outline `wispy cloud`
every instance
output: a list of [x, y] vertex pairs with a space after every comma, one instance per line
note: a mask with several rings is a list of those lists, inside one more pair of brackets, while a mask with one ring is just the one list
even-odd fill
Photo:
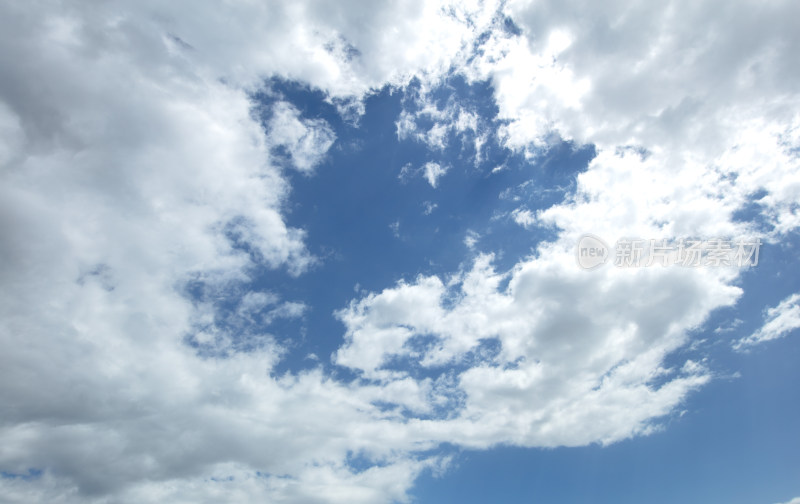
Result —
[[751, 346], [783, 337], [800, 328], [800, 294], [793, 294], [783, 300], [776, 306], [766, 310], [764, 324], [755, 332], [749, 336], [736, 341], [733, 345], [734, 349], [741, 350]]
[[449, 168], [434, 162], [429, 162], [422, 166], [423, 173], [425, 178], [433, 188], [437, 187], [439, 183], [439, 179], [445, 175]]

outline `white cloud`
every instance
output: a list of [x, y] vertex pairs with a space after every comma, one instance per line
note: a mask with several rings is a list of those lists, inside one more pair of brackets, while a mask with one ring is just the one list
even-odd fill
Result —
[[[688, 342], [688, 330], [700, 326], [713, 308], [731, 305], [739, 295], [739, 289], [725, 285], [730, 279], [711, 271], [650, 269], [585, 272], [575, 266], [571, 244], [561, 242], [541, 247], [536, 258], [520, 262], [509, 272], [497, 274], [491, 266], [492, 256], [479, 256], [473, 268], [447, 283], [436, 277], [424, 277], [362, 298], [338, 314], [348, 328], [346, 344], [337, 352], [336, 363], [359, 370], [367, 377], [388, 382], [406, 379], [415, 365], [444, 373], [453, 361], [472, 362], [470, 367], [458, 376], [455, 387], [464, 397], [446, 420], [420, 421], [419, 428], [428, 436], [473, 447], [486, 447], [503, 441], [526, 446], [580, 445], [597, 441], [606, 443], [653, 431], [659, 418], [672, 412], [690, 392], [711, 379], [703, 364], [687, 360], [680, 369], [664, 368], [664, 357]], [[493, 340], [499, 343], [495, 352], [484, 346]], [[412, 369], [395, 364], [410, 359]], [[662, 384], [657, 386], [652, 383], [658, 377]]]
[[387, 84], [403, 85], [413, 77], [439, 76], [448, 70], [454, 58], [470, 49], [476, 36], [491, 23], [496, 7], [494, 2], [418, 1], [400, 4], [367, 4], [349, 1], [332, 4], [314, 2], [287, 4], [235, 4], [223, 8], [214, 4], [192, 4], [191, 10], [181, 3], [162, 4], [156, 3], [131, 4], [120, 2], [108, 7], [111, 14], [157, 25], [163, 31], [179, 38], [191, 47], [180, 52], [192, 69], [211, 72], [215, 76], [244, 87], [258, 87], [262, 77], [276, 74], [310, 84], [331, 93], [339, 105], [359, 107], [352, 99]]
[[389, 227], [396, 238], [400, 238], [400, 223], [399, 221], [395, 221], [391, 223], [390, 222]]
[[[105, 3], [78, 2], [65, 5], [3, 4], [0, 8], [0, 58], [4, 77], [0, 83], [0, 215], [4, 236], [0, 249], [0, 338], [5, 349], [0, 358], [0, 471], [24, 476], [31, 467], [45, 471], [37, 478], [0, 477], [3, 496], [8, 502], [203, 502], [269, 500], [284, 502], [384, 502], [402, 499], [420, 470], [441, 468], [440, 462], [407, 454], [433, 445], [404, 438], [402, 424], [372, 403], [403, 398], [405, 407], [420, 408], [412, 382], [370, 389], [334, 382], [317, 371], [275, 379], [268, 374], [283, 352], [262, 324], [272, 318], [301, 316], [306, 306], [265, 293], [246, 293], [253, 266], [283, 268], [300, 275], [315, 261], [304, 247], [304, 231], [287, 226], [281, 212], [290, 191], [280, 170], [270, 163], [270, 146], [284, 144], [298, 169], [310, 171], [334, 140], [328, 126], [279, 101], [267, 135], [255, 119], [249, 95], [270, 75], [299, 79], [330, 92], [332, 102], [357, 108], [363, 93], [387, 83], [401, 84], [415, 74], [440, 71], [475, 36], [472, 22], [485, 23], [459, 6], [448, 14], [432, 2], [387, 6], [257, 4]], [[236, 317], [229, 319], [211, 298], [186, 294], [195, 290], [227, 296]], [[346, 464], [351, 452], [380, 463], [360, 473]], [[186, 339], [228, 356], [200, 357]], [[342, 35], [360, 53], [351, 59]], [[252, 347], [238, 352], [243, 336]]]
[[[792, 63], [800, 42], [795, 29], [785, 21], [800, 13], [796, 4], [785, 1], [775, 2], [755, 13], [745, 5], [730, 9], [727, 4], [704, 4], [702, 9], [681, 0], [648, 7], [619, 2], [599, 7], [589, 2], [514, 1], [507, 5], [506, 12], [522, 30], [521, 37], [494, 30], [479, 56], [461, 70], [470, 78], [492, 80], [500, 118], [509, 122], [500, 129], [507, 146], [535, 156], [553, 140], [562, 138], [594, 144], [602, 155], [634, 146], [656, 155], [645, 163], [671, 186], [694, 187], [697, 192], [714, 191], [709, 175], [714, 173], [730, 191], [722, 196], [728, 206], [737, 207], [761, 188], [767, 193], [759, 202], [775, 233], [786, 233], [799, 225], [796, 203], [800, 186], [798, 93], [791, 83], [796, 80], [796, 66]], [[680, 179], [704, 173], [697, 183]]]
[[237, 312], [241, 315], [248, 315], [260, 312], [270, 305], [273, 305], [279, 301], [279, 296], [273, 293], [267, 292], [258, 292], [252, 291], [246, 293], [242, 298]]
[[734, 349], [741, 350], [753, 345], [780, 338], [789, 334], [800, 327], [800, 294], [796, 293], [784, 299], [776, 306], [766, 310], [764, 324], [755, 332], [749, 336], [734, 343]]
[[269, 140], [272, 144], [283, 146], [287, 149], [292, 159], [294, 167], [305, 173], [310, 173], [316, 165], [320, 163], [335, 140], [335, 135], [326, 122], [320, 119], [301, 119], [299, 111], [289, 103], [279, 102], [273, 106], [273, 115], [269, 122]]
[[412, 168], [412, 164], [408, 163], [401, 168], [398, 178], [403, 183], [407, 182], [412, 177], [422, 175], [433, 188], [438, 188], [439, 180], [449, 169], [449, 167], [440, 165], [439, 163], [433, 162], [428, 162], [416, 169]]
[[413, 169], [411, 163], [406, 163], [401, 169], [398, 175], [399, 180], [404, 183], [408, 181], [417, 171]]
[[[602, 236], [759, 233], [732, 216], [759, 187], [767, 192], [760, 202], [777, 235], [797, 228], [799, 118], [796, 114], [797, 3], [773, 2], [754, 13], [747, 5], [671, 3], [648, 7], [551, 2], [510, 2], [506, 11], [524, 31], [519, 38], [494, 30], [476, 58], [467, 64], [476, 37], [496, 22], [495, 4], [472, 2], [231, 4], [79, 2], [40, 9], [26, 2], [0, 5], [0, 165], [0, 286], [0, 447], [0, 471], [21, 475], [41, 467], [40, 478], [0, 477], [0, 488], [9, 502], [192, 502], [247, 501], [368, 503], [400, 501], [421, 471], [442, 469], [444, 460], [418, 455], [443, 441], [480, 448], [502, 443], [537, 447], [607, 442], [650, 432], [711, 374], [702, 363], [687, 360], [677, 369], [664, 369], [665, 357], [682, 345], [713, 309], [736, 302], [735, 271], [665, 269], [578, 271], [571, 253], [575, 237], [588, 230]], [[279, 101], [267, 135], [254, 119], [248, 94], [272, 76], [299, 80], [323, 91], [341, 110], [358, 111], [370, 89], [402, 85], [417, 75], [430, 88], [453, 67], [473, 78], [491, 78], [507, 146], [536, 152], [556, 129], [562, 137], [596, 143], [600, 151], [568, 201], [536, 214], [537, 221], [561, 230], [558, 238], [506, 272], [495, 272], [489, 255], [448, 279], [428, 275], [359, 298], [339, 313], [348, 331], [335, 360], [376, 381], [340, 383], [318, 369], [279, 377], [269, 375], [284, 351], [260, 325], [277, 317], [302, 317], [305, 304], [246, 289], [255, 264], [301, 274], [313, 264], [301, 230], [287, 226], [281, 212], [290, 192], [282, 172], [270, 162], [270, 146], [284, 145], [298, 169], [310, 173], [334, 140], [329, 126]], [[441, 119], [421, 139], [439, 149], [449, 131], [479, 133], [479, 117], [455, 106], [429, 115]], [[782, 334], [797, 321], [794, 297], [770, 310], [759, 340]], [[196, 286], [204, 292], [228, 295], [236, 317], [230, 319], [207, 297], [186, 294]], [[437, 379], [417, 380], [392, 359], [442, 372]], [[434, 188], [447, 168], [431, 162], [419, 170]], [[401, 116], [397, 134], [416, 132], [416, 116]], [[346, 461], [354, 453], [375, 464], [356, 472]], [[200, 357], [186, 339], [227, 356]], [[443, 372], [455, 361], [469, 364], [461, 374]], [[645, 146], [648, 158], [616, 147]]]
[[796, 497], [796, 498], [782, 504], [800, 504], [800, 497]]
[[[526, 135], [530, 139], [547, 137], [551, 125], [567, 137], [601, 146], [662, 144], [669, 139], [684, 147], [716, 146], [717, 140], [725, 140], [734, 126], [728, 113], [762, 104], [776, 111], [797, 99], [791, 85], [794, 69], [789, 63], [798, 37], [785, 17], [797, 13], [797, 6], [789, 2], [776, 2], [757, 13], [745, 6], [720, 12], [721, 2], [694, 9], [688, 1], [673, 1], [655, 6], [634, 6], [621, 1], [599, 7], [588, 2], [509, 2], [507, 12], [522, 30], [522, 38], [496, 34], [472, 69], [478, 74], [494, 79], [501, 115], [535, 128], [521, 128], [509, 133]], [[790, 108], [772, 117], [779, 119], [793, 116]], [[586, 12], [585, 16], [570, 15], [577, 11]], [[712, 126], [726, 127], [721, 131], [713, 131]], [[745, 40], [740, 35], [744, 31], [751, 35]]]
[[424, 209], [423, 211], [424, 215], [429, 215], [433, 213], [438, 207], [438, 204], [430, 202], [431, 201], [427, 201], [423, 203]]
[[480, 234], [472, 230], [468, 230], [466, 235], [464, 239], [464, 244], [470, 249], [474, 249], [475, 246], [480, 239], [481, 238]]
[[438, 186], [439, 180], [441, 177], [445, 175], [449, 168], [434, 162], [427, 162], [422, 168], [423, 174], [425, 178], [432, 187], [435, 188]]
[[536, 223], [536, 219], [535, 214], [528, 209], [523, 208], [519, 208], [512, 211], [511, 216], [515, 222], [526, 229], [532, 227]]
[[475, 150], [474, 157], [475, 166], [479, 165], [483, 158], [482, 150], [488, 139], [488, 127], [477, 112], [459, 104], [452, 95], [443, 107], [439, 107], [430, 90], [424, 88], [415, 90], [407, 101], [395, 125], [398, 139], [411, 139], [426, 144], [431, 150], [442, 151], [447, 147], [450, 135], [456, 135], [464, 143], [471, 142]]
[[[527, 224], [550, 225], [561, 231], [557, 242], [541, 246], [534, 257], [499, 275], [480, 262], [450, 290], [437, 277], [427, 277], [366, 298], [339, 314], [348, 326], [348, 342], [338, 353], [339, 362], [361, 370], [365, 375], [390, 380], [404, 375], [391, 364], [406, 355], [426, 367], [440, 366], [478, 350], [484, 340], [496, 338], [500, 343], [499, 354], [459, 375], [459, 388], [465, 393], [463, 417], [475, 420], [483, 427], [462, 435], [467, 423], [452, 419], [447, 429], [464, 444], [482, 446], [509, 439], [520, 444], [579, 444], [597, 441], [608, 442], [651, 430], [656, 419], [674, 409], [688, 392], [711, 378], [702, 364], [688, 360], [680, 370], [663, 369], [664, 357], [688, 341], [687, 331], [700, 326], [714, 308], [733, 305], [741, 291], [732, 284], [739, 273], [729, 270], [646, 269], [624, 272], [610, 268], [596, 276], [576, 271], [572, 249], [579, 234], [589, 231], [605, 236], [740, 236], [764, 233], [734, 219], [734, 214], [758, 188], [765, 188], [772, 199], [764, 205], [780, 233], [793, 228], [791, 204], [797, 167], [795, 117], [775, 113], [765, 122], [750, 101], [766, 95], [745, 91], [730, 105], [712, 100], [700, 110], [717, 110], [693, 135], [725, 125], [725, 133], [690, 139], [660, 121], [685, 119], [656, 112], [657, 120], [625, 123], [640, 116], [629, 109], [638, 102], [614, 101], [604, 87], [632, 74], [616, 67], [616, 80], [585, 72], [578, 62], [597, 72], [627, 63], [625, 50], [639, 51], [642, 46], [619, 44], [620, 52], [592, 53], [592, 30], [566, 29], [551, 32], [541, 47], [532, 34], [528, 40], [496, 34], [472, 67], [479, 76], [493, 78], [501, 116], [513, 121], [504, 131], [509, 147], [544, 146], [554, 128], [567, 138], [595, 142], [600, 153], [580, 176], [574, 196], [564, 203], [534, 214], [521, 208], [512, 215]], [[639, 91], [654, 104], [660, 99], [683, 101], [679, 85], [669, 89], [674, 95], [647, 96], [661, 87], [644, 83]], [[414, 341], [422, 335], [433, 335], [433, 343], [420, 350]], [[617, 146], [645, 145], [646, 155]], [[657, 375], [666, 381], [659, 389], [649, 385]], [[789, 191], [782, 190], [778, 180], [792, 180]], [[368, 345], [378, 333], [385, 344]], [[699, 122], [702, 112], [690, 112], [691, 121]], [[685, 78], [678, 69], [669, 69], [677, 79]], [[535, 8], [558, 9], [540, 1]], [[474, 285], [482, 286], [478, 295], [470, 295]], [[791, 109], [792, 94], [782, 105]], [[704, 29], [700, 21], [688, 29]], [[505, 291], [496, 288], [507, 279]], [[595, 58], [578, 53], [581, 48]]]
[[737, 328], [744, 322], [742, 319], [736, 318], [728, 324], [723, 326], [719, 326], [713, 331], [717, 334], [722, 334], [734, 331]]

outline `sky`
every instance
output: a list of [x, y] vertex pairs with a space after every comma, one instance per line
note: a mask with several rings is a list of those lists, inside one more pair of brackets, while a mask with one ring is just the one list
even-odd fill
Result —
[[268, 2], [0, 1], [0, 503], [505, 503], [800, 504], [800, 257], [800, 29], [800, 4], [787, 0], [625, 2], [549, 1]]

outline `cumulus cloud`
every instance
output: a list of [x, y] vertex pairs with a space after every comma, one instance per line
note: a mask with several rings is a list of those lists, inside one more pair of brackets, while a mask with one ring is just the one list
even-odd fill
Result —
[[[795, 29], [785, 20], [797, 14], [798, 6], [790, 2], [775, 2], [758, 9], [709, 3], [700, 8], [683, 1], [668, 2], [651, 9], [622, 2], [599, 6], [581, 2], [539, 2], [509, 1], [505, 10], [519, 28], [520, 34], [493, 30], [478, 56], [461, 69], [471, 79], [491, 79], [501, 120], [508, 121], [500, 129], [507, 146], [536, 157], [556, 138], [594, 144], [599, 152], [612, 155], [621, 149], [656, 155], [645, 163], [668, 179], [668, 186], [706, 188], [706, 181], [714, 172], [732, 192], [723, 197], [734, 208], [762, 189], [766, 194], [757, 201], [774, 234], [785, 233], [797, 228], [798, 172], [798, 102], [793, 55], [800, 43]], [[682, 180], [689, 166], [692, 174], [702, 174], [698, 184]], [[622, 178], [633, 173], [623, 169]], [[727, 215], [714, 220], [723, 223]]]
[[[794, 116], [796, 93], [793, 83], [792, 49], [798, 43], [797, 35], [785, 17], [797, 13], [797, 6], [789, 2], [774, 2], [762, 9], [742, 8], [725, 9], [725, 3], [709, 3], [700, 8], [683, 1], [668, 2], [652, 8], [620, 2], [599, 6], [583, 2], [509, 2], [506, 12], [521, 30], [520, 38], [496, 32], [471, 70], [494, 80], [500, 113], [518, 124], [508, 131], [511, 144], [546, 137], [553, 128], [566, 137], [595, 143], [599, 146], [669, 144], [703, 150], [726, 141], [739, 113], [785, 120]], [[767, 106], [771, 114], [763, 114], [758, 105]]]
[[[665, 269], [579, 271], [574, 264], [574, 238], [588, 230], [604, 237], [761, 234], [773, 239], [798, 227], [800, 121], [797, 116], [795, 2], [772, 2], [755, 11], [743, 5], [672, 2], [652, 6], [551, 2], [510, 2], [502, 8], [490, 2], [418, 2], [392, 4], [339, 2], [192, 4], [151, 2], [53, 5], [3, 3], [0, 7], [0, 163], [0, 286], [0, 447], [0, 488], [8, 502], [197, 502], [244, 501], [371, 503], [401, 501], [419, 473], [446, 468], [446, 458], [424, 454], [442, 441], [480, 448], [502, 443], [536, 447], [606, 443], [653, 431], [690, 393], [712, 377], [704, 363], [687, 359], [671, 368], [664, 362], [716, 308], [732, 305], [740, 294], [736, 271]], [[272, 157], [275, 146], [286, 149], [295, 168], [310, 175], [336, 139], [329, 125], [279, 101], [265, 129], [255, 120], [249, 95], [272, 75], [308, 83], [344, 111], [358, 110], [370, 90], [404, 85], [416, 77], [431, 87], [452, 71], [492, 82], [506, 146], [535, 156], [554, 136], [597, 144], [599, 152], [567, 201], [543, 211], [513, 214], [528, 226], [552, 226], [559, 235], [506, 271], [496, 271], [490, 254], [448, 276], [425, 275], [357, 298], [337, 313], [347, 331], [334, 361], [360, 375], [353, 383], [336, 380], [319, 369], [276, 376], [272, 373], [285, 350], [268, 332], [274, 319], [303, 317], [308, 306], [250, 286], [256, 269], [277, 267], [299, 276], [314, 264], [302, 229], [287, 226], [283, 213], [291, 188]], [[396, 132], [440, 150], [451, 131], [480, 135], [479, 116], [455, 105], [442, 108], [422, 104], [419, 112], [401, 112]], [[768, 311], [765, 326], [741, 345], [778, 337], [797, 326], [797, 294]], [[758, 192], [757, 204], [772, 229], [765, 231], [733, 217]], [[448, 168], [431, 161], [418, 171], [435, 188]], [[499, 28], [509, 15], [521, 33]], [[367, 470], [353, 468], [353, 456], [369, 461]]]
[[734, 343], [734, 349], [741, 350], [754, 345], [768, 341], [784, 337], [800, 327], [800, 294], [794, 294], [782, 300], [777, 306], [766, 309], [764, 324], [756, 332], [745, 338], [743, 338]]
[[[532, 260], [519, 264], [511, 273], [497, 274], [490, 266], [491, 257], [485, 256], [450, 289], [437, 277], [426, 277], [368, 296], [339, 314], [348, 328], [348, 342], [337, 354], [337, 363], [357, 369], [372, 379], [390, 381], [404, 379], [414, 371], [398, 365], [406, 359], [429, 370], [444, 372], [451, 364], [469, 363], [468, 369], [458, 376], [457, 387], [464, 395], [459, 405], [450, 410], [451, 418], [420, 421], [419, 428], [428, 434], [477, 448], [508, 441], [527, 446], [579, 445], [598, 441], [611, 442], [654, 429], [654, 420], [671, 412], [692, 390], [706, 382], [711, 376], [701, 363], [686, 361], [680, 368], [663, 368], [664, 357], [687, 341], [686, 330], [699, 325], [712, 307], [731, 304], [738, 293], [715, 282], [721, 289], [708, 294], [701, 279], [691, 272], [675, 279], [659, 270], [620, 278], [608, 277], [599, 282], [573, 267], [570, 254], [550, 248], [547, 260]], [[666, 285], [692, 294], [678, 301], [652, 295]], [[505, 278], [510, 282], [505, 290], [497, 288]], [[493, 352], [491, 342], [500, 343]]]
[[688, 342], [688, 331], [700, 326], [713, 309], [735, 303], [741, 289], [729, 285], [731, 274], [712, 270], [612, 269], [589, 273], [575, 266], [573, 244], [568, 239], [539, 247], [537, 256], [520, 262], [510, 271], [497, 273], [492, 266], [492, 255], [479, 256], [472, 268], [452, 278], [424, 277], [364, 297], [338, 314], [347, 327], [346, 343], [336, 354], [337, 363], [360, 371], [364, 377], [389, 383], [415, 375], [415, 366], [445, 376], [452, 367], [467, 366], [457, 377], [456, 388], [461, 395], [446, 419], [420, 421], [420, 428], [428, 434], [469, 446], [484, 447], [507, 441], [526, 446], [580, 445], [593, 442], [608, 443], [657, 429], [658, 419], [674, 410], [690, 392], [708, 381], [711, 375], [702, 363], [688, 360], [676, 368], [664, 367], [665, 357]]
[[[119, 502], [252, 500], [258, 496], [286, 502], [307, 502], [324, 494], [327, 502], [382, 502], [400, 499], [418, 473], [441, 462], [397, 454], [417, 446], [397, 438], [393, 423], [373, 403], [406, 395], [415, 385], [353, 390], [316, 372], [276, 379], [268, 375], [284, 351], [267, 332], [273, 318], [303, 316], [305, 304], [248, 289], [255, 268], [281, 268], [300, 275], [315, 261], [304, 246], [304, 231], [285, 224], [282, 211], [290, 190], [280, 169], [270, 163], [270, 147], [284, 145], [298, 169], [310, 171], [334, 139], [328, 126], [280, 102], [266, 132], [254, 119], [248, 93], [271, 73], [301, 78], [340, 94], [358, 95], [373, 86], [404, 79], [420, 65], [434, 69], [443, 64], [471, 33], [464, 22], [421, 5], [409, 7], [399, 31], [427, 34], [397, 52], [354, 39], [362, 55], [344, 63], [330, 40], [340, 40], [339, 27], [322, 21], [341, 19], [314, 8], [304, 12], [276, 4], [268, 9], [241, 4], [223, 12], [210, 5], [109, 3], [101, 5], [79, 2], [68, 6], [2, 5], [3, 78], [0, 87], [2, 263], [0, 270], [2, 323], [0, 459], [2, 493], [11, 502]], [[388, 11], [344, 7], [383, 33], [380, 20]], [[367, 471], [356, 471], [346, 463], [351, 452], [379, 462]], [[450, 30], [418, 30], [421, 21], [447, 25]], [[432, 37], [441, 56], [420, 50]], [[285, 434], [307, 420], [306, 436]], [[220, 306], [220, 296], [233, 306], [231, 313]], [[404, 404], [415, 407], [410, 393]]]
[[[492, 31], [478, 56], [461, 70], [471, 78], [492, 79], [501, 118], [509, 121], [502, 131], [507, 146], [536, 156], [554, 137], [594, 143], [599, 151], [565, 202], [541, 211], [519, 208], [511, 214], [520, 225], [553, 227], [560, 238], [537, 248], [536, 253], [507, 272], [495, 273], [490, 256], [480, 258], [471, 271], [458, 273], [455, 280], [428, 276], [361, 298], [339, 314], [348, 328], [346, 343], [337, 354], [337, 361], [377, 380], [403, 379], [409, 371], [398, 363], [414, 362], [428, 371], [471, 363], [458, 377], [460, 409], [447, 428], [464, 444], [484, 446], [510, 439], [525, 445], [581, 444], [595, 441], [608, 442], [653, 430], [659, 417], [673, 411], [688, 393], [711, 378], [703, 363], [688, 360], [676, 369], [664, 369], [665, 357], [688, 342], [688, 332], [701, 326], [714, 309], [735, 304], [742, 290], [734, 285], [739, 272], [729, 269], [606, 269], [596, 274], [576, 270], [573, 253], [578, 236], [589, 231], [606, 237], [767, 236], [793, 229], [797, 162], [797, 118], [790, 113], [797, 95], [786, 90], [773, 114], [762, 115], [759, 105], [766, 96], [754, 81], [727, 91], [729, 102], [711, 97], [715, 79], [706, 79], [701, 63], [682, 69], [670, 58], [696, 50], [706, 63], [721, 50], [732, 57], [724, 60], [734, 70], [745, 57], [724, 46], [734, 40], [722, 37], [722, 47], [695, 45], [693, 37], [668, 30], [706, 30], [699, 20], [712, 11], [692, 12], [698, 22], [685, 26], [653, 19], [665, 37], [653, 37], [637, 23], [637, 10], [622, 5], [586, 18], [569, 17], [567, 13], [584, 7], [511, 2], [507, 9], [523, 34]], [[758, 200], [773, 229], [762, 229], [734, 217], [758, 190], [769, 195]], [[610, 16], [624, 21], [607, 38], [613, 49], [595, 47], [599, 31], [608, 30]], [[695, 104], [686, 94], [695, 73], [706, 90]], [[458, 428], [460, 418], [478, 419], [482, 429], [462, 435]], [[398, 130], [413, 133], [411, 116], [404, 112]], [[674, 84], [660, 85], [645, 79], [658, 79], [665, 70]], [[787, 67], [791, 53], [783, 46], [776, 54]], [[768, 73], [769, 86], [785, 87], [786, 83]], [[635, 65], [662, 69], [640, 73]], [[782, 189], [780, 180], [789, 181], [789, 190]], [[786, 32], [781, 40], [795, 40]]]

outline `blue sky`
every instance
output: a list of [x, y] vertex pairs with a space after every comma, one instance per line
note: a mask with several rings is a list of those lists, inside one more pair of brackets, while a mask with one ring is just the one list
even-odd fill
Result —
[[[15, 502], [552, 503], [708, 503], [797, 504], [800, 500], [800, 392], [800, 274], [800, 125], [795, 4], [787, 1], [765, 5], [671, 2], [658, 6], [523, 1], [413, 3], [169, 4], [0, 5], [0, 227], [0, 493], [0, 502]], [[611, 263], [586, 271], [575, 250], [586, 233], [613, 245], [620, 239], [761, 240], [758, 265], [619, 267]]]
[[[522, 157], [497, 145], [487, 146], [491, 154], [476, 165], [471, 138], [456, 138], [444, 151], [432, 152], [410, 140], [398, 140], [395, 123], [403, 107], [404, 93], [386, 90], [366, 100], [366, 109], [357, 127], [342, 120], [333, 106], [324, 103], [324, 97], [297, 83], [275, 82], [273, 89], [280, 98], [288, 100], [308, 117], [323, 119], [335, 127], [336, 140], [325, 162], [312, 177], [296, 173], [291, 174], [292, 193], [286, 222], [308, 231], [307, 247], [324, 263], [297, 279], [280, 272], [266, 272], [262, 287], [269, 288], [277, 281], [286, 287], [281, 296], [312, 300], [306, 330], [320, 335], [342, 332], [341, 324], [331, 315], [357, 294], [357, 290], [372, 291], [421, 275], [447, 275], [459, 269], [481, 251], [498, 253], [497, 266], [509, 268], [520, 258], [531, 253], [540, 240], [552, 235], [551, 231], [525, 232], [508, 215], [520, 205], [518, 197], [533, 209], [545, 208], [561, 198], [574, 184], [574, 174], [584, 169], [593, 154], [592, 146], [577, 147], [565, 142], [547, 151], [546, 162], [534, 167]], [[481, 118], [491, 124], [497, 117], [486, 82], [468, 86], [457, 77], [436, 92], [436, 100], [444, 106], [448, 100], [469, 103], [482, 112]], [[453, 167], [443, 176], [442, 187], [433, 188], [422, 176], [401, 176], [407, 164], [417, 169], [430, 161]], [[311, 351], [319, 356], [330, 355], [341, 343], [337, 338], [315, 338], [297, 350], [299, 358]], [[469, 232], [485, 237], [471, 249], [463, 243]], [[526, 189], [532, 182], [553, 192]], [[269, 98], [258, 102], [269, 107]], [[492, 174], [498, 165], [506, 168]]]

